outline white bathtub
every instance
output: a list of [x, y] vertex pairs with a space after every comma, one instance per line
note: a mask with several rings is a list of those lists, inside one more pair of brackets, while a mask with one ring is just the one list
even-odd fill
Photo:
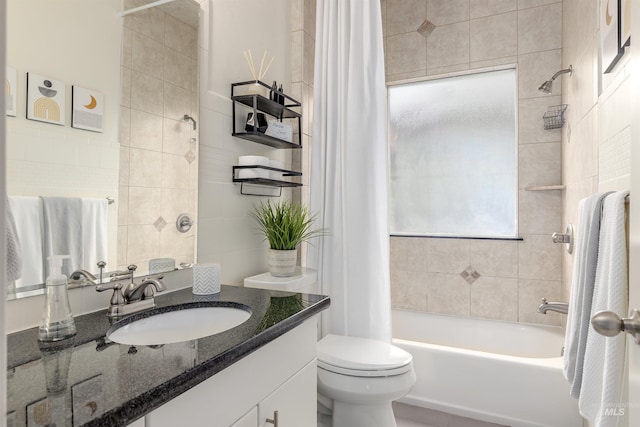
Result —
[[494, 423], [516, 427], [542, 426], [557, 427], [582, 427], [582, 419], [578, 412], [577, 401], [569, 396], [569, 383], [563, 378], [561, 353], [564, 337], [561, 328], [517, 323], [464, 318], [406, 311], [393, 310], [393, 330], [394, 344], [412, 353], [415, 371], [418, 379], [412, 391], [400, 402]]

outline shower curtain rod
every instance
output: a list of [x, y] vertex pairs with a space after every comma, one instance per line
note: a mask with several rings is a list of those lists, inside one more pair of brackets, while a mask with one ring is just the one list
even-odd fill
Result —
[[174, 0], [159, 0], [154, 2], [141, 6], [126, 10], [121, 12], [119, 16], [124, 16], [133, 13], [150, 8], [171, 2], [176, 1]]

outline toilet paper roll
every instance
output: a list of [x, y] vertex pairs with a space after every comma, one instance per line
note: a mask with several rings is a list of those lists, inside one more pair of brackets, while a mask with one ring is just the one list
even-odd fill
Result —
[[217, 263], [199, 263], [194, 265], [193, 266], [193, 294], [198, 295], [208, 295], [215, 294], [220, 292], [220, 265]]
[[150, 259], [148, 264], [149, 266], [149, 272], [150, 274], [166, 272], [169, 271], [173, 271], [175, 268], [175, 259], [171, 258], [158, 258], [154, 259]]

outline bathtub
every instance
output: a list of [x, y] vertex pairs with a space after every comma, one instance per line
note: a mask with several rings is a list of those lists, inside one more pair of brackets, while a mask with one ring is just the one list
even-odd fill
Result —
[[561, 351], [564, 338], [563, 331], [556, 327], [474, 319], [398, 310], [393, 310], [393, 343], [412, 353], [417, 382], [411, 392], [399, 402], [512, 427], [546, 426], [553, 427], [582, 427], [582, 419], [578, 412], [577, 401], [569, 396], [569, 385], [563, 376]]

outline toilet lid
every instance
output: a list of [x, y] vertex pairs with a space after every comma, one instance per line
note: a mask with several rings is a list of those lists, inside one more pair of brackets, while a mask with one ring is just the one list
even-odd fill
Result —
[[367, 371], [358, 373], [354, 372], [355, 375], [378, 376], [396, 375], [411, 370], [412, 355], [406, 351], [389, 343], [365, 338], [341, 336], [329, 334], [317, 343], [317, 352], [318, 366], [335, 372], [349, 374], [347, 371]]

